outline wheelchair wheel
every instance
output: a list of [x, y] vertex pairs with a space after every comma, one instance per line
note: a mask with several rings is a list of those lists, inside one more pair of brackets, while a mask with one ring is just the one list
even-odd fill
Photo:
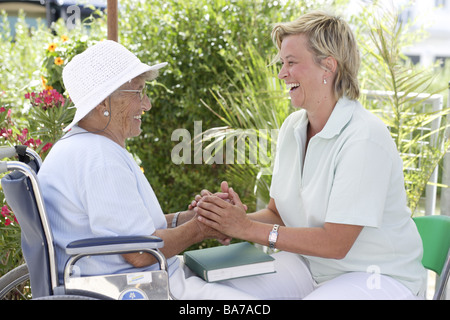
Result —
[[50, 296], [42, 297], [34, 299], [32, 300], [98, 300], [98, 299], [85, 296], [69, 295], [57, 295], [55, 296]]
[[0, 278], [0, 300], [29, 300], [32, 298], [31, 289], [29, 278], [29, 273], [26, 263], [17, 267], [6, 274]]
[[[29, 278], [29, 273], [27, 265], [24, 264], [17, 267], [6, 274], [0, 278], [0, 300], [31, 300], [32, 298], [31, 288]], [[56, 296], [40, 297], [32, 300], [98, 300], [90, 297], [83, 296], [69, 295], [62, 295], [60, 296]]]

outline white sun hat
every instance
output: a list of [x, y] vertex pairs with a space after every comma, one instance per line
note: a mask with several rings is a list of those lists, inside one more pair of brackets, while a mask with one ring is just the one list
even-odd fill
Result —
[[108, 40], [104, 40], [94, 45], [83, 52], [73, 57], [63, 70], [63, 81], [66, 89], [76, 109], [76, 111], [73, 121], [62, 131], [68, 131], [92, 110], [117, 89], [124, 84], [136, 77], [145, 73], [147, 80], [152, 80], [157, 77], [159, 69], [167, 65], [166, 62], [150, 66], [141, 62], [137, 57], [122, 45], [114, 41]]

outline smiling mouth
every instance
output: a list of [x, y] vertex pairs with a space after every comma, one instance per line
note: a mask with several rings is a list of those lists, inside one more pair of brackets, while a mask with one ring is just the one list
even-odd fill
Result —
[[300, 83], [290, 83], [286, 84], [286, 86], [289, 90], [291, 92], [297, 89], [300, 85]]

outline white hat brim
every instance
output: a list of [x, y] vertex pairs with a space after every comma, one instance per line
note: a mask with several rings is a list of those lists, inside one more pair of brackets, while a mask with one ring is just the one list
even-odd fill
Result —
[[[169, 63], [165, 62], [150, 66], [139, 62], [139, 64], [131, 66], [123, 72], [110, 80], [106, 83], [101, 85], [93, 92], [87, 93], [85, 97], [74, 106], [77, 110], [71, 123], [63, 129], [64, 133], [68, 131], [111, 94], [121, 86], [127, 82], [148, 71], [156, 71], [166, 66]], [[105, 91], [104, 88], [108, 88]]]

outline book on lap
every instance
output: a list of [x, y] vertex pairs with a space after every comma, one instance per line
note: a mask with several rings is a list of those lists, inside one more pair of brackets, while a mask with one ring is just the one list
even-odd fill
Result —
[[184, 253], [184, 260], [186, 265], [195, 273], [208, 282], [212, 282], [275, 272], [274, 258], [264, 252], [248, 242], [242, 242], [229, 245], [189, 251]]

